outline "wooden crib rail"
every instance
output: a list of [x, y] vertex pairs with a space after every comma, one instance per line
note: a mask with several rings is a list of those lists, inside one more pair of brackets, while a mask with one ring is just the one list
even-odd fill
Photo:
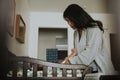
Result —
[[[12, 77], [6, 77], [10, 80], [15, 80], [13, 79], [17, 80], [15, 79], [20, 80], [82, 80], [84, 78], [85, 74], [90, 73], [91, 73], [92, 68], [88, 66], [81, 64], [75, 64], [77, 65], [70, 64], [72, 65], [61, 64], [49, 62], [44, 61], [39, 59], [27, 57], [18, 57], [10, 59], [11, 63], [12, 61], [13, 67], [12, 71], [13, 71]], [[23, 68], [23, 76], [21, 77], [17, 77], [17, 69], [19, 65], [18, 66], [18, 62], [22, 62]], [[43, 69], [43, 76], [41, 77], [37, 77], [37, 73], [38, 69], [37, 70], [37, 65], [42, 65]], [[32, 77], [28, 77], [27, 75], [27, 71], [29, 67], [29, 65], [32, 65], [33, 67], [33, 75]], [[47, 74], [48, 76], [48, 67], [51, 67], [52, 69], [52, 77], [48, 77]], [[61, 71], [62, 69], [62, 77], [58, 77], [57, 75], [57, 71], [58, 67]], [[82, 75], [81, 77], [77, 77], [77, 73], [76, 71], [78, 70], [82, 70], [83, 72], [82, 71]], [[71, 77], [67, 77], [67, 70], [72, 70], [72, 75]]]

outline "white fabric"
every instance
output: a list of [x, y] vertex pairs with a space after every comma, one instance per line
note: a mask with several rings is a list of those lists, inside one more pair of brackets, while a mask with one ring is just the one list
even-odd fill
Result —
[[75, 47], [77, 51], [77, 56], [69, 58], [69, 59], [72, 65], [73, 64], [82, 64], [89, 65], [94, 61], [96, 62], [99, 68], [100, 72], [102, 72], [104, 74], [114, 74], [115, 71], [113, 66], [109, 55], [110, 55], [109, 51], [106, 51], [109, 49], [106, 49], [103, 36], [103, 31], [101, 31], [97, 26], [93, 28], [88, 28], [82, 31], [82, 34], [79, 42], [79, 36], [77, 31], [74, 32], [74, 37]]

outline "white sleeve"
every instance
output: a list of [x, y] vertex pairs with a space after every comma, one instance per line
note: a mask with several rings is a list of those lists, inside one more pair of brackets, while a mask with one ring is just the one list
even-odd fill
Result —
[[101, 47], [102, 41], [102, 31], [98, 28], [93, 28], [89, 30], [88, 30], [86, 38], [87, 42], [87, 44], [84, 50], [79, 53], [81, 54], [76, 55], [78, 56], [72, 57], [69, 59], [71, 63], [78, 64], [84, 64], [89, 65], [97, 56], [98, 54], [99, 56], [99, 51]]

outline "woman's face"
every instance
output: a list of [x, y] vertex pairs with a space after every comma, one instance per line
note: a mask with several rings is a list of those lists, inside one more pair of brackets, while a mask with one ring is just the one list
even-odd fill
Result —
[[76, 29], [75, 28], [74, 24], [70, 19], [66, 18], [65, 19], [69, 25], [72, 29]]

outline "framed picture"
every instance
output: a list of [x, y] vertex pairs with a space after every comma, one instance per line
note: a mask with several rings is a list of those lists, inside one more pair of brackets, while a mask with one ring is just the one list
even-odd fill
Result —
[[16, 28], [15, 37], [18, 42], [23, 43], [24, 43], [25, 39], [25, 33], [26, 25], [21, 15], [16, 15]]
[[15, 6], [16, 8], [15, 0], [10, 0], [8, 5], [9, 5], [8, 9], [9, 7], [8, 11], [9, 9], [8, 20], [7, 18], [8, 22], [7, 20], [8, 24], [7, 22], [8, 28], [8, 33], [11, 34], [9, 35], [13, 37], [15, 24]]

